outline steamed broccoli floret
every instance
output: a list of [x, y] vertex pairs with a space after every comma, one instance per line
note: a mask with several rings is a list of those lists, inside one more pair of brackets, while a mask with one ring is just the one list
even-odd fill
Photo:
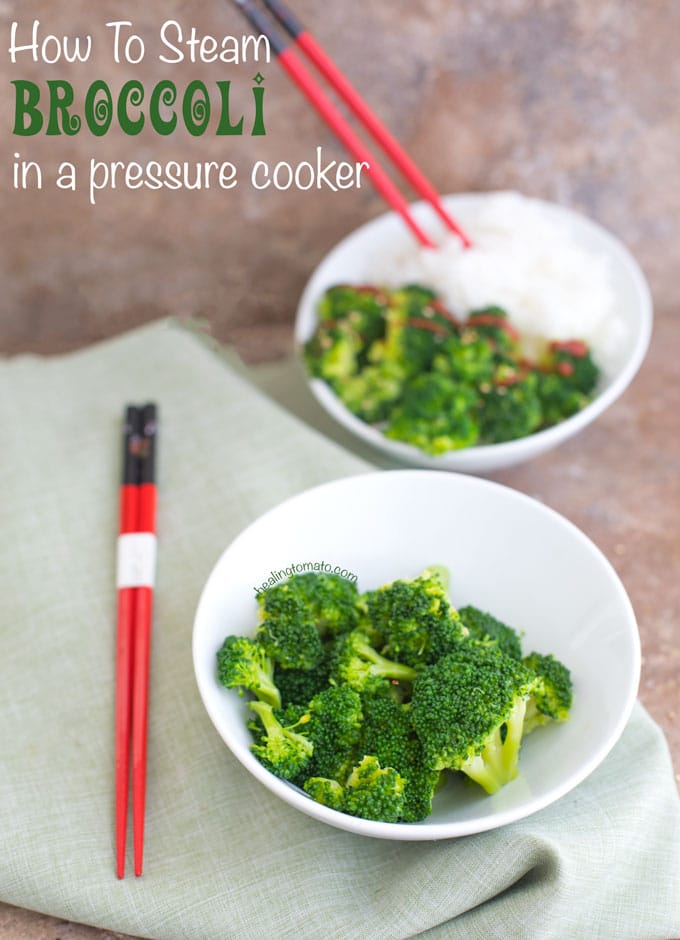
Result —
[[261, 618], [257, 633], [257, 639], [275, 661], [285, 668], [296, 669], [313, 669], [321, 663], [324, 655], [322, 638], [352, 628], [359, 618], [355, 603], [358, 597], [356, 585], [338, 576], [312, 572], [295, 576], [260, 593], [258, 597]]
[[592, 357], [591, 351], [585, 342], [578, 340], [552, 342], [549, 346], [547, 358], [543, 364], [546, 369], [557, 374], [564, 379], [567, 386], [587, 396], [591, 395], [595, 389], [599, 378], [600, 372]]
[[448, 375], [455, 381], [477, 386], [492, 381], [496, 360], [493, 347], [485, 338], [479, 336], [474, 330], [465, 329], [460, 333], [452, 336], [444, 341], [433, 361], [434, 370]]
[[383, 768], [374, 756], [368, 754], [353, 768], [344, 787], [333, 779], [312, 777], [305, 782], [304, 789], [312, 798], [332, 808], [357, 817], [385, 822], [397, 822], [402, 815], [404, 798], [404, 781], [394, 768]]
[[332, 384], [342, 381], [355, 374], [359, 368], [359, 357], [364, 347], [361, 337], [349, 324], [341, 322], [330, 325], [320, 324], [315, 334], [306, 344], [304, 350], [305, 361], [312, 375], [319, 377]]
[[568, 719], [572, 703], [573, 692], [571, 675], [569, 669], [551, 654], [544, 655], [534, 652], [524, 658], [523, 664], [539, 678], [532, 690], [525, 717], [524, 730], [525, 734], [533, 730], [538, 726], [550, 721], [562, 722]]
[[383, 768], [374, 756], [367, 755], [354, 768], [348, 778], [344, 790], [343, 808], [345, 812], [362, 818], [386, 822], [397, 822], [403, 813], [404, 793], [404, 780], [394, 768]]
[[274, 664], [262, 646], [243, 636], [227, 636], [217, 654], [217, 667], [219, 680], [226, 688], [238, 688], [241, 695], [247, 689], [263, 701], [275, 707], [280, 706], [281, 702], [279, 691], [274, 681]]
[[548, 426], [554, 425], [582, 410], [590, 401], [589, 397], [571, 386], [562, 376], [554, 372], [548, 373], [539, 373], [537, 377], [537, 389], [543, 414], [543, 425]]
[[362, 602], [370, 622], [382, 640], [385, 655], [414, 667], [434, 661], [452, 648], [462, 637], [460, 618], [451, 607], [438, 571], [427, 570], [419, 577], [412, 580], [399, 580], [363, 595]]
[[301, 669], [286, 669], [276, 662], [274, 666], [274, 682], [279, 691], [283, 707], [293, 703], [306, 705], [316, 694], [328, 686], [330, 664], [324, 647], [323, 657], [318, 665], [309, 670]]
[[389, 299], [387, 292], [375, 287], [363, 286], [337, 285], [327, 290], [319, 303], [317, 313], [322, 324], [344, 321], [360, 338], [363, 344], [367, 346], [384, 335], [385, 327], [384, 317]]
[[433, 797], [442, 773], [425, 765], [422, 745], [412, 726], [410, 705], [398, 703], [392, 696], [384, 694], [363, 695], [364, 718], [360, 746], [362, 753], [374, 755], [383, 767], [393, 767], [404, 780], [404, 803], [400, 819], [405, 822], [417, 822], [431, 814]]
[[479, 427], [476, 416], [478, 393], [467, 385], [457, 383], [447, 376], [436, 372], [420, 374], [405, 384], [401, 401], [393, 410], [385, 433], [388, 438], [404, 441], [418, 447], [428, 453], [439, 454], [469, 446], [475, 443], [479, 436]]
[[498, 620], [490, 614], [480, 610], [473, 606], [469, 605], [459, 609], [458, 613], [471, 638], [477, 640], [485, 640], [494, 643], [501, 651], [517, 660], [523, 659], [519, 634], [511, 627]]
[[527, 702], [536, 681], [535, 676], [520, 663], [490, 645], [469, 640], [459, 644], [456, 650], [421, 672], [414, 683], [412, 705], [413, 725], [422, 743], [426, 762], [431, 768], [459, 770], [478, 783], [490, 794], [517, 776], [519, 751]]
[[374, 363], [389, 363], [398, 368], [403, 377], [415, 376], [429, 369], [443, 341], [455, 332], [456, 326], [451, 316], [436, 301], [433, 292], [416, 284], [393, 291], [390, 296], [390, 304], [386, 314], [386, 330], [384, 338], [374, 343], [368, 353], [368, 360]]
[[336, 810], [342, 812], [344, 811], [344, 788], [339, 782], [333, 779], [320, 777], [309, 777], [304, 783], [304, 789], [307, 794], [317, 802]]
[[310, 702], [307, 710], [310, 716], [309, 723], [305, 731], [313, 745], [313, 755], [309, 770], [310, 776], [327, 777], [343, 781], [354, 763], [355, 754], [354, 750], [360, 736], [363, 718], [362, 704], [359, 694], [347, 685], [330, 686], [315, 696]]
[[492, 345], [497, 355], [514, 359], [519, 358], [519, 336], [516, 330], [510, 324], [507, 312], [499, 306], [487, 306], [487, 307], [474, 310], [468, 316], [463, 328], [472, 331]]
[[352, 413], [368, 423], [373, 423], [385, 420], [402, 393], [403, 375], [400, 368], [389, 361], [367, 366], [359, 373], [334, 386], [338, 396]]
[[249, 707], [258, 715], [263, 725], [264, 733], [257, 742], [251, 745], [251, 750], [264, 766], [278, 777], [288, 780], [298, 778], [309, 765], [312, 756], [313, 746], [310, 740], [303, 734], [296, 731], [295, 727], [305, 724], [309, 719], [305, 713], [294, 726], [285, 726], [281, 724], [275, 714], [272, 706], [268, 703], [260, 701], [249, 702]]
[[535, 373], [529, 372], [522, 378], [509, 384], [498, 384], [482, 390], [479, 414], [481, 437], [486, 443], [498, 443], [517, 439], [529, 435], [539, 428], [543, 419], [543, 415], [537, 389], [537, 378]]
[[356, 691], [360, 692], [380, 689], [392, 682], [412, 682], [417, 672], [409, 666], [389, 660], [378, 653], [371, 644], [368, 635], [359, 629], [356, 629], [339, 637], [332, 654], [331, 681], [346, 684]]

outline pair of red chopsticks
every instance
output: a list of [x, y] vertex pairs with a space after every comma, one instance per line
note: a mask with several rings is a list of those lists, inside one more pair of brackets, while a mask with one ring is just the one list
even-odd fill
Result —
[[[368, 164], [367, 172], [375, 187], [393, 209], [399, 213], [423, 247], [436, 247], [431, 239], [412, 216], [409, 205], [391, 179], [374, 159], [373, 155], [296, 55], [284, 36], [273, 26], [254, 0], [232, 0], [255, 29], [269, 40], [270, 47], [282, 66], [356, 160]], [[264, 4], [290, 37], [295, 47], [305, 54], [418, 193], [430, 203], [450, 231], [456, 234], [466, 248], [472, 246], [469, 238], [445, 208], [436, 190], [314, 38], [299, 22], [287, 6], [279, 0], [263, 0]]]
[[118, 599], [116, 652], [115, 795], [117, 876], [124, 877], [131, 758], [132, 775], [134, 869], [137, 876], [142, 874], [145, 811], [148, 690], [152, 607], [156, 554], [156, 504], [155, 465], [157, 426], [157, 408], [153, 403], [142, 406], [128, 406], [125, 413], [124, 426], [123, 478], [120, 493], [120, 512], [117, 560]]

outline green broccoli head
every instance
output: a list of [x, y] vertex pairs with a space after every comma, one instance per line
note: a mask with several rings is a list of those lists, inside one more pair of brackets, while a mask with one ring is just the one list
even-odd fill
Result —
[[340, 812], [344, 812], [344, 789], [342, 785], [334, 779], [319, 777], [309, 777], [304, 783], [303, 787], [306, 793], [315, 801]]
[[250, 691], [263, 701], [275, 707], [279, 707], [281, 703], [279, 691], [274, 681], [274, 666], [264, 647], [246, 637], [230, 635], [226, 637], [217, 654], [217, 666], [219, 682], [227, 688], [237, 688], [242, 695], [244, 690]]
[[262, 764], [272, 773], [285, 780], [294, 780], [306, 771], [310, 763], [313, 751], [313, 745], [305, 735], [295, 730], [298, 727], [304, 727], [309, 718], [306, 714], [302, 715], [293, 726], [283, 726], [275, 714], [271, 704], [260, 701], [249, 702], [249, 707], [256, 713], [262, 722], [263, 733], [256, 742], [251, 745], [251, 750]]
[[481, 438], [488, 443], [499, 443], [516, 439], [530, 435], [542, 425], [543, 415], [537, 388], [537, 375], [533, 372], [528, 372], [519, 377], [520, 373], [515, 374], [513, 369], [513, 377], [504, 379], [501, 383], [482, 389], [479, 413]]
[[570, 340], [568, 341], [555, 341], [550, 343], [545, 361], [543, 365], [546, 370], [557, 374], [564, 379], [567, 386], [587, 397], [591, 396], [595, 389], [601, 372], [593, 359], [589, 346], [581, 340]]
[[496, 364], [496, 358], [494, 348], [486, 338], [477, 334], [475, 330], [465, 329], [444, 340], [433, 361], [433, 370], [447, 375], [456, 382], [476, 386], [492, 381]]
[[536, 681], [535, 676], [520, 663], [489, 644], [468, 640], [459, 644], [454, 651], [419, 673], [413, 687], [412, 710], [413, 725], [422, 743], [426, 764], [432, 768], [459, 770], [478, 783], [489, 793], [493, 793], [516, 776], [526, 705]]
[[534, 652], [523, 658], [523, 665], [539, 678], [532, 691], [525, 718], [525, 734], [548, 721], [564, 721], [568, 719], [572, 703], [573, 691], [571, 674], [568, 668], [551, 654], [545, 655]]
[[349, 410], [367, 423], [376, 423], [387, 419], [393, 406], [402, 394], [403, 375], [402, 368], [388, 360], [374, 365], [368, 365], [359, 373], [335, 385], [335, 392]]
[[358, 335], [365, 346], [382, 337], [385, 331], [385, 314], [389, 300], [389, 293], [380, 288], [363, 285], [337, 285], [328, 289], [320, 300], [317, 310], [319, 320], [323, 324], [344, 322]]
[[337, 638], [331, 658], [330, 681], [339, 684], [345, 684], [359, 692], [369, 691], [387, 687], [392, 683], [412, 682], [416, 674], [415, 670], [409, 666], [389, 660], [378, 653], [371, 644], [369, 636], [358, 628]]
[[309, 774], [316, 777], [331, 778], [343, 782], [355, 759], [355, 749], [360, 736], [363, 719], [362, 703], [359, 694], [348, 685], [329, 686], [314, 697], [308, 705], [309, 723], [305, 731], [313, 745], [313, 756], [309, 769]]
[[326, 644], [323, 644], [323, 657], [316, 667], [309, 669], [285, 669], [278, 663], [274, 663], [274, 682], [279, 691], [283, 708], [290, 704], [301, 704], [305, 705], [319, 692], [328, 686], [330, 664], [326, 649]]
[[369, 621], [382, 639], [384, 655], [414, 667], [434, 661], [452, 649], [463, 636], [459, 615], [451, 607], [438, 571], [426, 570], [420, 577], [410, 580], [398, 580], [366, 594], [362, 599]]
[[310, 670], [319, 666], [324, 656], [322, 638], [352, 629], [358, 620], [357, 600], [358, 596], [356, 586], [348, 580], [332, 574], [310, 572], [294, 576], [258, 594], [258, 602], [260, 609], [260, 622], [257, 633], [257, 639], [275, 661], [285, 668]]
[[356, 374], [359, 368], [359, 358], [365, 348], [362, 338], [348, 323], [333, 323], [327, 324], [320, 323], [314, 335], [304, 346], [304, 356], [307, 367], [311, 374], [332, 384], [339, 383]]
[[429, 369], [443, 342], [455, 333], [457, 326], [453, 317], [436, 299], [433, 292], [418, 285], [412, 285], [391, 292], [389, 307], [385, 315], [386, 329], [384, 338], [374, 343], [368, 353], [368, 360], [374, 363], [389, 363], [399, 371], [403, 378], [417, 375]]
[[556, 372], [542, 372], [537, 374], [537, 391], [541, 404], [543, 415], [543, 421], [546, 426], [552, 426], [581, 411], [590, 400], [589, 396], [580, 391], [571, 384], [568, 379]]
[[404, 802], [400, 822], [416, 822], [426, 818], [432, 812], [432, 801], [441, 777], [442, 772], [426, 767], [422, 745], [412, 726], [410, 705], [397, 702], [390, 694], [366, 694], [362, 697], [364, 718], [359, 748], [362, 753], [374, 755], [382, 766], [394, 768], [404, 780]]
[[309, 777], [304, 784], [304, 789], [314, 800], [341, 812], [366, 819], [393, 823], [399, 821], [403, 813], [404, 795], [404, 781], [394, 768], [383, 768], [374, 756], [366, 755], [351, 771], [344, 786], [334, 779], [318, 777]]
[[479, 427], [476, 415], [479, 394], [471, 387], [457, 383], [447, 376], [436, 372], [419, 375], [405, 383], [401, 400], [393, 410], [385, 433], [388, 438], [403, 441], [434, 455], [476, 444], [479, 434]]
[[497, 355], [515, 360], [520, 357], [520, 336], [510, 323], [507, 312], [503, 308], [492, 305], [474, 310], [468, 316], [464, 329], [472, 332], [489, 343]]
[[257, 640], [265, 649], [273, 660], [279, 663], [285, 668], [312, 669], [319, 665], [323, 658], [323, 648], [320, 634], [309, 608], [301, 594], [287, 581], [258, 594], [258, 603], [260, 610], [260, 621], [256, 635]]
[[354, 767], [347, 780], [343, 796], [343, 812], [366, 819], [393, 823], [398, 821], [403, 814], [404, 796], [404, 780], [394, 768], [383, 768], [375, 756], [367, 755]]
[[505, 624], [491, 615], [473, 606], [469, 605], [459, 609], [458, 613], [471, 638], [477, 640], [490, 642], [497, 646], [503, 653], [519, 661], [522, 659], [521, 643], [519, 634], [511, 627]]

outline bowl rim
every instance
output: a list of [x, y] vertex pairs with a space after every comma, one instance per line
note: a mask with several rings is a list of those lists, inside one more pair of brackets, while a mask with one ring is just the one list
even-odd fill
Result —
[[[533, 196], [523, 197], [571, 220], [572, 224], [588, 228], [607, 243], [628, 271], [634, 286], [637, 307], [640, 312], [640, 330], [622, 367], [585, 407], [558, 424], [511, 441], [466, 447], [439, 455], [430, 455], [413, 445], [388, 438], [378, 429], [354, 415], [324, 380], [310, 376], [304, 363], [303, 346], [311, 334], [302, 334], [307, 309], [314, 310], [318, 290], [314, 283], [319, 274], [334, 256], [354, 241], [385, 225], [394, 224], [400, 217], [393, 211], [385, 212], [357, 227], [334, 245], [317, 264], [305, 284], [296, 310], [294, 330], [294, 349], [308, 386], [321, 407], [340, 425], [357, 437], [386, 454], [429, 468], [474, 472], [478, 466], [487, 464], [493, 468], [512, 465], [530, 457], [532, 452], [543, 452], [568, 439], [592, 422], [620, 397], [636, 375], [648, 351], [653, 328], [653, 302], [650, 288], [638, 262], [623, 242], [602, 224], [567, 206]], [[500, 195], [505, 191], [486, 191], [442, 195], [444, 205], [454, 211], [457, 204], [475, 202]], [[409, 204], [416, 217], [431, 210], [427, 202], [420, 200]]]
[[[601, 549], [578, 527], [555, 509], [524, 493], [501, 483], [462, 473], [416, 468], [405, 468], [348, 475], [308, 488], [283, 500], [258, 517], [236, 535], [219, 555], [203, 587], [197, 606], [192, 629], [192, 656], [195, 676], [202, 702], [216, 730], [231, 752], [247, 770], [269, 790], [306, 815], [345, 831], [376, 838], [405, 841], [433, 841], [470, 835], [494, 829], [525, 818], [556, 802], [581, 783], [604, 761], [623, 733], [637, 699], [641, 669], [641, 645], [638, 625], [632, 603], [618, 574]], [[351, 816], [317, 803], [297, 787], [277, 777], [265, 768], [250, 751], [237, 745], [223, 729], [222, 715], [213, 707], [208, 688], [214, 688], [215, 676], [206, 674], [202, 667], [201, 623], [214, 585], [228, 556], [240, 539], [268, 521], [280, 511], [294, 509], [295, 505], [322, 492], [374, 479], [384, 482], [386, 476], [413, 477], [427, 483], [431, 477], [444, 478], [450, 481], [447, 485], [502, 491], [504, 497], [530, 507], [563, 527], [595, 558], [617, 593], [626, 617], [632, 664], [626, 695], [612, 729], [590, 756], [558, 784], [539, 796], [534, 795], [524, 804], [476, 818], [450, 822], [390, 823], [373, 821]]]

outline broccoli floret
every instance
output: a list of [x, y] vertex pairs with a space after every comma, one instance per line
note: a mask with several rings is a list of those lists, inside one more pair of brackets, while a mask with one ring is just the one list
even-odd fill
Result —
[[318, 777], [310, 777], [305, 782], [303, 788], [313, 800], [338, 811], [344, 812], [344, 788], [339, 782], [333, 779]]
[[538, 681], [532, 690], [525, 717], [524, 728], [525, 734], [550, 721], [562, 722], [568, 719], [572, 703], [573, 691], [571, 675], [569, 669], [551, 654], [544, 655], [534, 652], [524, 658], [523, 664], [538, 677]]
[[490, 614], [482, 611], [473, 606], [469, 605], [459, 609], [458, 612], [463, 623], [468, 630], [471, 639], [489, 641], [495, 644], [501, 651], [515, 659], [521, 661], [522, 653], [519, 633], [511, 627], [498, 620]]
[[564, 379], [567, 386], [588, 397], [593, 393], [599, 379], [600, 371], [593, 359], [590, 349], [585, 342], [578, 340], [556, 341], [550, 344], [544, 366], [549, 371], [555, 372]]
[[436, 301], [433, 293], [427, 289], [414, 285], [391, 292], [390, 305], [386, 314], [386, 330], [384, 338], [374, 343], [368, 351], [368, 360], [374, 363], [389, 363], [398, 368], [403, 377], [415, 376], [429, 369], [443, 341], [455, 332], [457, 326], [451, 315]]
[[402, 815], [404, 799], [404, 781], [394, 768], [383, 768], [374, 756], [368, 754], [353, 768], [344, 787], [334, 779], [311, 777], [305, 782], [304, 789], [312, 798], [332, 808], [348, 814], [366, 819], [393, 823], [398, 821]]
[[355, 747], [360, 737], [363, 719], [362, 703], [359, 694], [347, 685], [330, 686], [315, 696], [309, 703], [308, 710], [310, 717], [309, 723], [305, 731], [314, 746], [313, 755], [308, 773], [312, 776], [332, 778], [343, 783], [354, 762], [355, 756]]
[[275, 661], [285, 668], [312, 670], [322, 662], [324, 653], [322, 638], [353, 628], [359, 618], [356, 604], [358, 593], [354, 583], [338, 576], [312, 572], [295, 576], [260, 593], [258, 597], [261, 618], [257, 633], [257, 639]]
[[451, 377], [454, 381], [476, 386], [492, 382], [496, 361], [494, 349], [487, 339], [478, 335], [475, 330], [465, 329], [443, 341], [439, 350], [433, 361], [433, 369]]
[[426, 764], [432, 768], [459, 770], [478, 783], [491, 795], [518, 774], [518, 760], [526, 705], [536, 680], [535, 676], [520, 663], [488, 644], [468, 640], [459, 644], [456, 650], [420, 672], [413, 686], [412, 713], [413, 725], [422, 743]]
[[365, 347], [362, 338], [348, 323], [320, 324], [314, 335], [304, 346], [304, 357], [308, 368], [312, 375], [324, 379], [332, 385], [356, 374], [359, 368], [359, 357]]
[[383, 767], [393, 767], [404, 780], [404, 802], [401, 818], [403, 822], [417, 822], [427, 817], [432, 812], [432, 799], [441, 777], [441, 771], [429, 768], [425, 764], [422, 745], [412, 726], [411, 720], [410, 705], [398, 703], [392, 696], [384, 694], [363, 695], [364, 718], [360, 748], [363, 753], [374, 755]]
[[559, 373], [550, 372], [548, 373], [539, 373], [537, 377], [537, 389], [543, 414], [543, 425], [552, 426], [580, 411], [590, 401], [589, 397], [571, 386]]
[[276, 662], [274, 666], [274, 682], [279, 691], [283, 708], [292, 703], [306, 705], [316, 694], [328, 686], [330, 664], [324, 648], [323, 657], [318, 665], [309, 670], [301, 669], [286, 669]]
[[352, 771], [347, 780], [344, 790], [343, 808], [346, 813], [366, 819], [388, 822], [397, 822], [403, 813], [404, 793], [404, 780], [394, 768], [383, 768], [374, 756], [366, 755]]
[[249, 702], [249, 707], [258, 715], [263, 725], [264, 733], [257, 742], [251, 745], [251, 750], [264, 766], [278, 777], [288, 780], [293, 780], [299, 777], [309, 765], [313, 751], [313, 745], [307, 737], [294, 729], [298, 726], [303, 725], [310, 719], [305, 713], [293, 726], [285, 726], [280, 723], [269, 703], [259, 701]]
[[363, 601], [370, 622], [381, 638], [385, 655], [414, 667], [434, 661], [451, 650], [462, 637], [462, 632], [459, 615], [450, 606], [449, 601], [438, 571], [428, 569], [419, 577], [412, 580], [399, 580], [364, 595]]
[[497, 355], [514, 359], [519, 358], [520, 342], [518, 333], [510, 323], [507, 312], [499, 306], [489, 306], [472, 311], [468, 316], [464, 329], [471, 331], [491, 343]]
[[417, 672], [409, 666], [389, 660], [378, 653], [371, 644], [368, 635], [358, 628], [349, 633], [339, 636], [331, 657], [331, 682], [346, 684], [356, 691], [360, 692], [380, 689], [393, 682], [412, 682]]
[[369, 423], [379, 422], [387, 419], [393, 406], [402, 394], [403, 375], [400, 367], [388, 361], [374, 365], [368, 365], [358, 374], [350, 377], [334, 386], [337, 394], [349, 410], [363, 420]]
[[537, 389], [537, 378], [535, 373], [529, 372], [521, 378], [508, 384], [498, 384], [482, 390], [479, 413], [481, 438], [488, 443], [499, 443], [527, 436], [539, 428], [543, 420], [543, 415]]
[[274, 664], [262, 646], [243, 636], [227, 636], [217, 654], [217, 667], [219, 680], [225, 687], [238, 689], [241, 695], [245, 689], [251, 692], [261, 700], [279, 708], [281, 701], [279, 691], [274, 680]]
[[385, 433], [388, 438], [404, 441], [432, 454], [440, 454], [474, 444], [479, 436], [479, 427], [475, 412], [479, 401], [477, 392], [468, 386], [457, 383], [447, 376], [436, 372], [421, 374], [405, 384], [401, 401], [393, 410]]
[[322, 324], [345, 322], [358, 334], [362, 342], [366, 346], [383, 336], [385, 331], [385, 321], [384, 317], [389, 299], [388, 293], [380, 288], [362, 285], [357, 286], [345, 285], [337, 285], [327, 290], [319, 303], [317, 313]]

